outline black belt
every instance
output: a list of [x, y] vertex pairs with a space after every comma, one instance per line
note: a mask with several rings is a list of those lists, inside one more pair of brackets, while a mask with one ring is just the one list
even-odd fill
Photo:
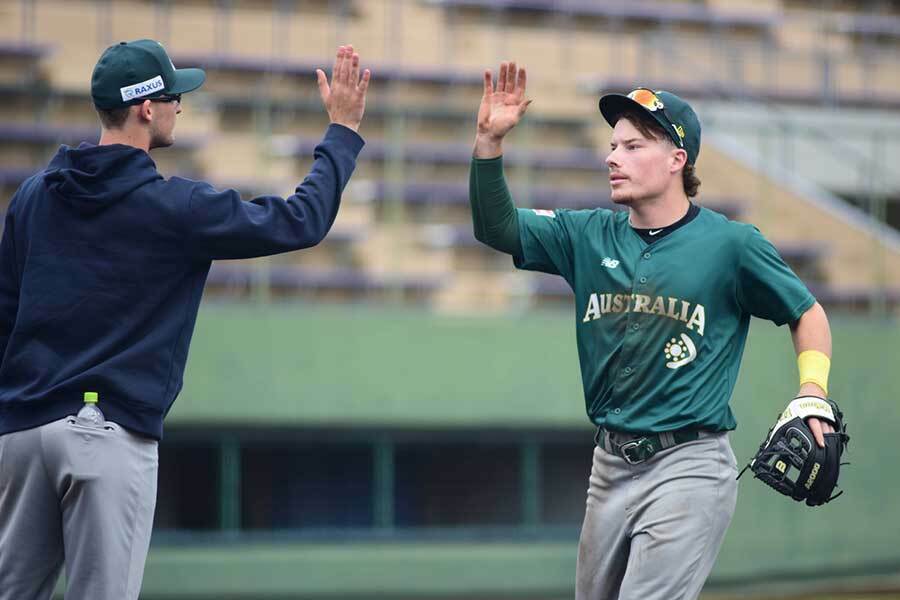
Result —
[[655, 433], [632, 433], [612, 431], [599, 427], [595, 436], [595, 443], [604, 450], [620, 457], [630, 464], [634, 465], [642, 463], [650, 459], [658, 452], [675, 446], [682, 443], [698, 440], [701, 436], [700, 431], [695, 429], [685, 429], [667, 432]]

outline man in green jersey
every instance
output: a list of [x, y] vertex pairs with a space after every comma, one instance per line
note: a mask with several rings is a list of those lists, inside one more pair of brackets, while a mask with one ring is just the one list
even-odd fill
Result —
[[[527, 111], [525, 70], [503, 62], [495, 91], [491, 72], [486, 70], [470, 179], [470, 194], [476, 238], [513, 256], [515, 267], [563, 276], [575, 293], [576, 336], [588, 417], [598, 427], [576, 574], [577, 600], [665, 600], [697, 598], [714, 562], [735, 507], [737, 469], [726, 433], [737, 425], [728, 404], [737, 376], [751, 315], [789, 326], [801, 367], [799, 396], [825, 397], [831, 342], [825, 311], [754, 226], [735, 222], [691, 202], [700, 183], [693, 170], [700, 146], [700, 122], [690, 106], [674, 94], [643, 89], [601, 97], [599, 110], [614, 129], [608, 158], [612, 202], [628, 210], [516, 210], [503, 177], [502, 139]], [[831, 425], [812, 416], [808, 421], [820, 447]]]

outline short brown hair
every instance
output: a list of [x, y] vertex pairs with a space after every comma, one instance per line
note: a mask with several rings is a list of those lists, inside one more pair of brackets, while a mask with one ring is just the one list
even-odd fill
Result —
[[103, 128], [108, 130], [111, 129], [121, 129], [127, 120], [131, 107], [128, 106], [109, 109], [96, 109]]
[[[619, 119], [626, 118], [645, 138], [665, 141], [675, 146], [668, 134], [657, 121], [641, 111], [634, 109], [624, 111], [620, 114]], [[685, 193], [690, 199], [697, 195], [701, 182], [696, 175], [694, 164], [686, 163], [682, 171], [682, 182]]]

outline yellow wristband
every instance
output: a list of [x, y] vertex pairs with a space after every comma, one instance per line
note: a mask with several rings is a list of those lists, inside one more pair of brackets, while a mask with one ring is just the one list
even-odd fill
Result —
[[801, 386], [805, 383], [814, 383], [821, 387], [827, 393], [827, 386], [830, 367], [830, 359], [822, 352], [815, 350], [808, 350], [800, 353], [797, 358]]

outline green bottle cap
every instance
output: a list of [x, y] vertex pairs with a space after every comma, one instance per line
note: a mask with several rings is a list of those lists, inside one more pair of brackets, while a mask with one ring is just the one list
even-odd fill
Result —
[[98, 392], [84, 392], [84, 403], [98, 403]]

